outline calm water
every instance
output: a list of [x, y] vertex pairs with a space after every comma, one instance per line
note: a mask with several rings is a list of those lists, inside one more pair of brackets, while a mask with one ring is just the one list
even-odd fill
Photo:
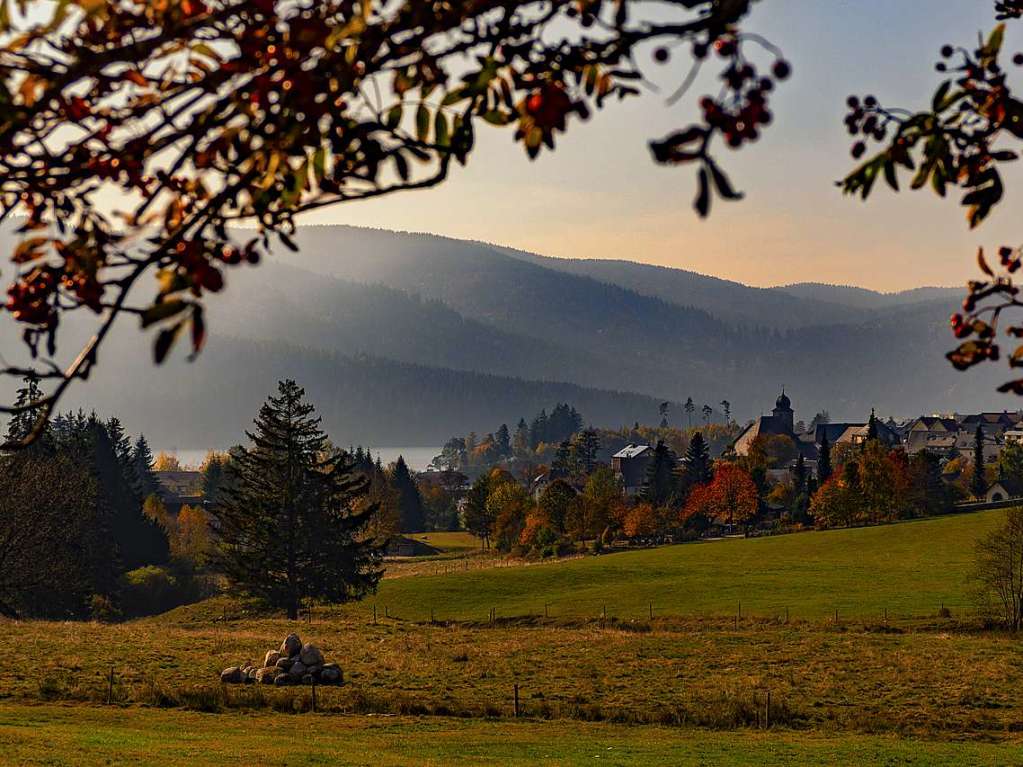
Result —
[[[417, 471], [425, 470], [434, 457], [441, 452], [441, 447], [379, 447], [370, 449], [374, 457], [379, 456], [385, 465], [397, 460], [399, 455], [403, 456], [410, 469]], [[176, 456], [183, 467], [198, 467], [204, 459], [208, 451], [207, 449], [183, 449], [171, 448], [160, 450], [154, 449], [153, 453], [165, 452]]]

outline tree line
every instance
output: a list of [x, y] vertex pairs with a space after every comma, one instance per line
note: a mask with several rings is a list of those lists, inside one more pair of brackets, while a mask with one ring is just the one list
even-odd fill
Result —
[[[377, 587], [383, 551], [395, 529], [378, 516], [381, 506], [374, 494], [377, 467], [365, 452], [337, 450], [320, 427], [320, 421], [298, 385], [289, 379], [264, 403], [246, 436], [248, 441], [224, 454], [210, 453], [201, 469], [203, 504], [167, 511], [154, 470], [155, 460], [143, 435], [132, 442], [117, 417], [106, 420], [80, 412], [57, 415], [30, 447], [0, 455], [0, 613], [10, 617], [108, 620], [163, 610], [222, 590], [259, 601], [294, 617], [312, 600], [347, 601], [360, 598]], [[29, 378], [17, 397], [25, 407], [9, 422], [8, 440], [19, 440], [36, 422], [33, 405], [42, 399], [37, 381]], [[399, 497], [393, 508], [400, 515], [411, 476], [401, 460], [389, 475], [385, 491]], [[409, 518], [395, 522], [415, 527], [422, 522]]]

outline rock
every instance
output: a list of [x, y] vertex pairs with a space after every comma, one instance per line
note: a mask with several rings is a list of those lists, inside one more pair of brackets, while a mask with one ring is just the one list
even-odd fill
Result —
[[252, 667], [250, 667], [246, 673], [246, 683], [250, 684], [257, 682], [257, 674], [259, 669]]
[[273, 684], [276, 686], [285, 686], [291, 683], [290, 678], [288, 674], [279, 674], [274, 680]]
[[221, 682], [227, 684], [240, 684], [244, 683], [246, 676], [239, 667], [235, 666], [224, 669], [221, 674]]
[[311, 674], [315, 677], [319, 675], [323, 668], [322, 664], [315, 664], [313, 665], [307, 665], [306, 669], [307, 673]]
[[274, 650], [271, 650], [266, 653], [263, 666], [266, 667], [271, 667], [276, 665], [281, 656], [279, 652]]
[[300, 661], [295, 661], [288, 672], [290, 677], [294, 680], [300, 680], [306, 673], [306, 666]]
[[301, 680], [303, 684], [309, 685], [313, 684], [314, 680], [313, 676], [310, 674], [305, 674]]
[[255, 676], [255, 682], [262, 684], [274, 684], [277, 677], [282, 675], [281, 670], [274, 666], [269, 666], [257, 670]]
[[310, 644], [305, 644], [300, 651], [299, 658], [301, 662], [307, 666], [322, 665], [324, 661], [323, 654], [316, 645]]
[[280, 655], [290, 658], [299, 655], [303, 647], [302, 641], [298, 635], [293, 633], [287, 636], [280, 646]]
[[276, 667], [284, 671], [288, 671], [294, 663], [295, 661], [289, 658], [282, 657], [275, 663]]
[[320, 681], [325, 684], [340, 684], [343, 678], [341, 670], [336, 664], [328, 664], [323, 667], [320, 673]]

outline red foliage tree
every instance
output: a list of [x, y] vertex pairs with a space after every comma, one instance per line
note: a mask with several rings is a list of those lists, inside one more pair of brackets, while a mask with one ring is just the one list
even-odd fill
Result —
[[682, 522], [701, 514], [709, 520], [728, 525], [743, 525], [756, 516], [759, 506], [757, 487], [748, 472], [735, 464], [722, 462], [716, 464], [713, 481], [697, 488], [691, 493], [682, 514]]

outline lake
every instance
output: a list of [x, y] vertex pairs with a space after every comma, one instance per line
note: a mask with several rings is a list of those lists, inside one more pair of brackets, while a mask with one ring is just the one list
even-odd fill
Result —
[[[396, 461], [399, 455], [403, 456], [410, 469], [414, 471], [424, 471], [430, 463], [441, 451], [442, 447], [380, 447], [370, 448], [373, 457], [379, 456], [384, 465]], [[175, 455], [183, 467], [199, 467], [205, 458], [209, 449], [186, 449], [168, 448], [163, 450], [153, 449], [154, 455], [163, 452]]]

